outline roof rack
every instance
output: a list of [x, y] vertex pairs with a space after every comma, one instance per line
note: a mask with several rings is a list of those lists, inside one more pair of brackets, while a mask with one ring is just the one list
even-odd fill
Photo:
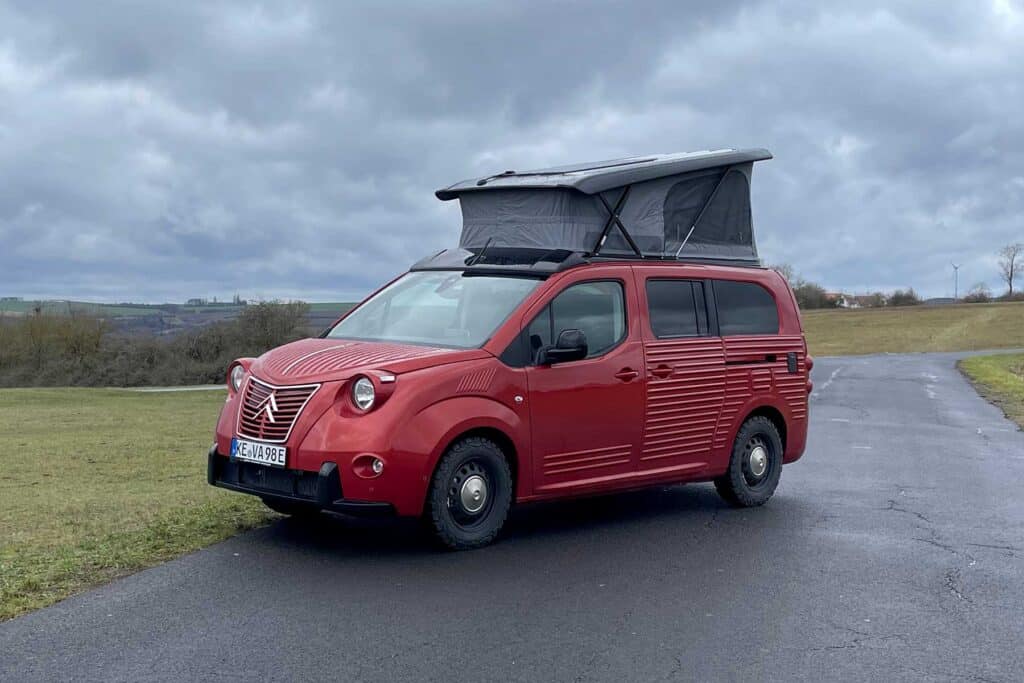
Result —
[[672, 259], [650, 256], [638, 256], [634, 254], [610, 255], [593, 255], [577, 251], [560, 250], [505, 248], [490, 248], [485, 251], [456, 248], [443, 250], [423, 258], [411, 267], [411, 271], [461, 271], [468, 275], [512, 275], [544, 278], [571, 268], [594, 263], [609, 263], [619, 261], [653, 261], [741, 267], [762, 267], [759, 261], [746, 259], [691, 257]]

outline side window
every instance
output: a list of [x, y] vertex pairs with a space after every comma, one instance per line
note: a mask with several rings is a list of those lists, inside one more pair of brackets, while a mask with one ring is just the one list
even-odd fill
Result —
[[714, 285], [715, 298], [717, 304], [719, 328], [722, 336], [739, 335], [778, 335], [779, 327], [778, 313], [775, 300], [769, 292], [759, 285], [752, 283], [721, 280], [715, 280]]
[[647, 298], [651, 329], [657, 338], [667, 338], [706, 335], [708, 330], [706, 305], [702, 283], [685, 280], [648, 280], [646, 286]]
[[600, 281], [574, 284], [562, 292], [543, 309], [527, 328], [531, 354], [535, 355], [537, 350], [543, 346], [553, 344], [560, 332], [567, 329], [579, 329], [586, 335], [588, 346], [588, 358], [601, 355], [620, 342], [626, 336], [626, 321], [623, 289], [621, 283], [613, 281]]

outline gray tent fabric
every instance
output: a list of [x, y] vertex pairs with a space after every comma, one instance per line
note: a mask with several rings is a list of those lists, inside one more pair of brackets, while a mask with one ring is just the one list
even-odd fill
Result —
[[463, 231], [459, 246], [466, 249], [481, 248], [490, 240], [494, 247], [531, 247], [553, 249], [583, 250], [593, 248], [607, 220], [607, 213], [597, 197], [570, 190], [555, 189], [545, 190], [511, 190], [470, 193], [460, 198], [463, 215]]
[[[608, 207], [615, 207], [628, 186], [629, 193], [619, 213], [620, 220], [643, 255], [672, 258], [718, 259], [756, 262], [758, 258], [752, 225], [749, 182], [753, 161], [706, 168], [644, 180], [590, 194], [571, 186], [539, 183], [535, 178], [532, 186], [501, 186], [467, 189], [454, 195], [460, 199], [463, 216], [463, 229], [459, 246], [465, 249], [480, 249], [485, 246], [567, 250], [593, 254], [610, 219]], [[599, 250], [602, 255], [634, 254], [633, 249], [614, 223]], [[646, 163], [649, 159], [621, 164]]]
[[745, 174], [738, 170], [730, 170], [724, 175], [717, 190], [699, 219], [690, 238], [682, 249], [680, 256], [701, 256], [708, 254], [718, 257], [756, 258], [756, 247], [753, 237], [749, 197], [749, 186]]
[[721, 171], [715, 170], [697, 174], [685, 179], [678, 179], [666, 193], [663, 212], [664, 222], [664, 251], [675, 254], [684, 242], [689, 244], [694, 242], [695, 233], [697, 220], [723, 178]]

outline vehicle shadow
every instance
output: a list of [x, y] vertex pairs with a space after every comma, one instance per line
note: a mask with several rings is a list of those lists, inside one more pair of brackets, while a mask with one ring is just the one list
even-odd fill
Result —
[[[605, 543], [635, 536], [661, 538], [684, 536], [695, 541], [726, 533], [750, 533], [753, 528], [775, 525], [784, 517], [792, 524], [801, 504], [778, 495], [766, 506], [754, 509], [733, 509], [725, 504], [709, 484], [687, 484], [522, 505], [514, 508], [499, 539], [490, 549], [502, 548], [507, 552], [551, 545]], [[412, 557], [423, 556], [456, 556], [461, 554], [446, 552], [434, 542], [422, 521], [409, 519], [361, 519], [332, 514], [323, 514], [313, 519], [283, 519], [257, 532], [261, 541], [291, 551], [336, 556]]]

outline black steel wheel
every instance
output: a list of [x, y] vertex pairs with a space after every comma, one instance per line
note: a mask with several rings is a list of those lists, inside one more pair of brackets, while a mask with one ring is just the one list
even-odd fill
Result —
[[478, 437], [469, 437], [453, 445], [442, 458], [435, 472], [428, 497], [426, 515], [438, 540], [450, 549], [468, 549], [482, 546], [492, 542], [503, 526], [512, 501], [512, 478], [508, 463], [502, 450], [491, 440]]
[[782, 468], [783, 444], [777, 427], [768, 417], [756, 416], [746, 420], [737, 434], [727, 472], [714, 482], [717, 492], [731, 505], [739, 507], [749, 507], [762, 505], [770, 499], [778, 485]]

